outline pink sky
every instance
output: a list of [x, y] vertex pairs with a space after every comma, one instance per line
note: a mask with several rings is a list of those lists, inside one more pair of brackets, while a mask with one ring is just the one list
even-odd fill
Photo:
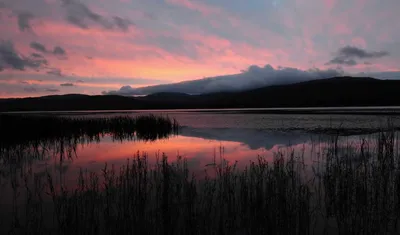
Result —
[[[169, 0], [21, 0], [2, 0], [0, 4], [0, 31], [0, 97], [17, 97], [72, 93], [99, 94], [106, 90], [116, 90], [123, 86], [140, 87], [238, 73], [252, 65], [263, 66], [268, 64], [276, 68], [280, 66], [307, 70], [315, 67], [320, 69], [339, 68], [350, 73], [396, 71], [400, 70], [400, 29], [397, 11], [400, 7], [400, 2], [396, 0], [380, 2], [372, 0], [257, 0], [251, 1]], [[360, 50], [341, 58], [338, 53], [340, 49], [349, 46]], [[62, 48], [66, 53], [55, 53], [56, 46]], [[32, 46], [32, 42], [44, 46], [40, 48]], [[337, 58], [336, 63], [327, 63]]]

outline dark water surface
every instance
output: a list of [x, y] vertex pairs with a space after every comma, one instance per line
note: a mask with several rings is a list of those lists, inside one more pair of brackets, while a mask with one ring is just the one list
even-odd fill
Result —
[[[13, 210], [15, 204], [24, 204], [26, 199], [16, 196], [24, 193], [24, 181], [34, 185], [33, 179], [51, 175], [55, 185], [63, 185], [68, 189], [76, 188], [78, 175], [82, 172], [87, 175], [92, 171], [100, 175], [106, 164], [110, 167], [118, 169], [138, 153], [147, 153], [150, 163], [154, 163], [165, 154], [172, 163], [178, 156], [186, 158], [188, 167], [192, 172], [201, 177], [207, 171], [212, 171], [212, 165], [222, 159], [226, 159], [229, 163], [237, 163], [238, 168], [243, 168], [260, 156], [272, 162], [274, 158], [279, 153], [286, 157], [293, 156], [304, 164], [301, 174], [306, 179], [322, 172], [325, 159], [329, 146], [335, 145], [338, 150], [347, 154], [358, 151], [361, 145], [368, 145], [371, 154], [378, 148], [377, 143], [382, 130], [400, 128], [400, 116], [374, 115], [322, 114], [284, 114], [248, 113], [227, 111], [221, 112], [164, 111], [118, 112], [113, 112], [91, 112], [57, 113], [62, 116], [93, 118], [123, 116], [134, 116], [146, 114], [153, 114], [166, 116], [176, 119], [181, 127], [178, 133], [172, 134], [165, 138], [154, 140], [146, 140], [135, 137], [127, 139], [115, 139], [110, 133], [91, 140], [82, 139], [77, 142], [56, 142], [42, 143], [34, 148], [31, 146], [14, 150], [1, 150], [0, 155], [0, 206], [3, 210], [1, 217]], [[399, 155], [398, 136], [399, 132], [395, 132], [394, 155]], [[351, 159], [356, 162], [361, 159]]]
[[[353, 115], [319, 115], [307, 114], [299, 115], [265, 114], [221, 113], [169, 111], [158, 111], [154, 114], [167, 116], [176, 119], [181, 126], [178, 134], [171, 135], [167, 138], [153, 141], [147, 141], [133, 138], [129, 140], [115, 140], [109, 135], [102, 136], [96, 141], [88, 141], [77, 145], [70, 149], [69, 157], [64, 156], [61, 166], [58, 152], [42, 151], [48, 154], [35, 160], [27, 159], [29, 163], [29, 170], [37, 174], [44, 174], [44, 172], [62, 173], [60, 180], [65, 180], [73, 184], [81, 168], [89, 171], [100, 172], [106, 163], [117, 166], [124, 164], [137, 153], [146, 153], [155, 161], [156, 157], [165, 154], [172, 160], [180, 156], [188, 159], [189, 167], [196, 172], [200, 172], [206, 169], [206, 165], [221, 157], [243, 166], [260, 156], [272, 159], [277, 152], [293, 152], [304, 157], [306, 161], [313, 162], [316, 155], [322, 154], [323, 146], [333, 142], [335, 136], [340, 143], [357, 147], [363, 138], [373, 143], [376, 138], [375, 132], [388, 127], [400, 127], [400, 118], [395, 116]], [[150, 113], [149, 112], [131, 112], [95, 113], [91, 112], [68, 114], [67, 117], [84, 117], [88, 118], [122, 116], [135, 116]], [[10, 168], [9, 164], [1, 164], [4, 185], [8, 184], [4, 178]]]

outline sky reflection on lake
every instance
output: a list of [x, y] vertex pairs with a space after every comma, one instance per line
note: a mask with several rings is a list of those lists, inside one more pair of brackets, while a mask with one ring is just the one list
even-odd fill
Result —
[[[310, 171], [310, 166], [324, 161], [318, 157], [326, 154], [327, 148], [334, 140], [332, 136], [320, 134], [312, 134], [299, 131], [270, 131], [253, 129], [215, 128], [192, 128], [186, 127], [181, 130], [179, 135], [154, 141], [142, 141], [138, 140], [116, 141], [109, 136], [102, 137], [99, 142], [77, 145], [76, 152], [71, 159], [65, 159], [61, 164], [58, 158], [51, 158], [47, 160], [33, 163], [32, 170], [40, 175], [47, 171], [56, 176], [68, 185], [74, 185], [81, 169], [88, 172], [95, 172], [99, 175], [107, 162], [108, 167], [114, 166], [117, 170], [138, 153], [144, 153], [148, 154], [150, 164], [154, 164], [164, 153], [172, 163], [178, 155], [187, 159], [189, 169], [197, 175], [202, 176], [205, 170], [211, 170], [209, 165], [215, 161], [219, 164], [221, 157], [232, 163], [237, 162], [238, 167], [242, 169], [252, 161], [256, 161], [258, 156], [265, 158], [272, 163], [276, 153], [281, 153], [286, 157], [293, 153], [295, 157], [304, 162]], [[364, 136], [346, 136], [339, 137], [339, 143], [354, 149], [358, 149], [363, 137], [373, 144], [376, 135], [366, 135]]]

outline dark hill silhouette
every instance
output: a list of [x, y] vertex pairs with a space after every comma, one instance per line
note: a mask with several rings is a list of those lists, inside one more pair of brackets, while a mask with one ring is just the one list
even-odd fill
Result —
[[190, 95], [182, 93], [156, 93], [151, 95], [140, 97], [127, 97], [114, 95], [94, 96], [71, 94], [72, 95], [49, 96], [34, 98], [10, 99], [1, 100], [0, 105], [0, 111], [35, 111], [88, 110], [109, 110], [142, 109], [217, 108], [256, 108], [279, 107], [331, 107], [360, 106], [396, 106], [400, 105], [400, 81], [396, 80], [380, 80], [372, 78], [352, 77], [337, 77], [333, 78], [316, 80], [287, 85], [282, 85], [270, 86], [242, 92], [224, 92], [196, 95]]

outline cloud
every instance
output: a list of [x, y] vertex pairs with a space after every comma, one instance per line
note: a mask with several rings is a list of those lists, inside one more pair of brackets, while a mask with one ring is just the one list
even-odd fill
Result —
[[25, 31], [31, 31], [32, 29], [31, 25], [31, 21], [34, 17], [32, 13], [28, 12], [21, 12], [17, 14], [18, 22], [18, 24], [20, 31], [24, 32]]
[[48, 88], [44, 90], [47, 92], [58, 92], [61, 90], [53, 88], [52, 88]]
[[54, 93], [55, 92], [60, 92], [60, 90], [59, 89], [51, 88], [36, 87], [30, 86], [32, 87], [28, 87], [24, 88], [25, 93], [26, 92], [33, 93], [50, 92]]
[[72, 83], [62, 83], [64, 84], [60, 84], [60, 86], [67, 87], [69, 87], [76, 86]]
[[359, 59], [370, 58], [379, 58], [390, 55], [389, 54], [389, 53], [385, 51], [369, 52], [359, 48], [351, 46], [347, 46], [340, 49], [338, 54], [340, 55], [338, 56], [352, 57], [361, 58]]
[[[56, 56], [66, 56], [66, 50], [59, 46], [55, 46], [53, 50], [51, 51], [48, 50], [45, 45], [42, 44], [38, 42], [31, 42], [30, 45], [31, 48], [35, 50], [43, 53], [52, 54]], [[38, 55], [40, 54], [33, 54], [31, 55], [39, 59]]]
[[25, 90], [23, 91], [31, 93], [36, 92], [38, 92], [38, 89], [34, 87], [27, 87], [23, 89]]
[[334, 58], [327, 63], [325, 64], [328, 65], [335, 65], [333, 64], [340, 65], [353, 66], [358, 64], [359, 63], [355, 60], [358, 59], [375, 59], [384, 57], [389, 55], [390, 54], [386, 51], [373, 51], [369, 52], [363, 49], [358, 48], [353, 46], [346, 46], [344, 47], [339, 49]]
[[113, 17], [115, 24], [120, 30], [124, 31], [128, 31], [130, 26], [134, 24], [128, 19], [126, 19], [116, 16], [114, 17]]
[[44, 57], [40, 54], [36, 53], [32, 53], [31, 56], [31, 57], [38, 58], [42, 58]]
[[246, 70], [239, 74], [221, 76], [170, 84], [151, 86], [140, 88], [133, 88], [130, 86], [124, 86], [116, 91], [106, 91], [101, 94], [133, 95], [145, 95], [160, 92], [179, 92], [191, 94], [197, 94], [224, 91], [237, 91], [250, 89], [272, 85], [287, 84], [317, 79], [328, 78], [343, 75], [342, 71], [335, 70], [331, 69], [327, 70], [314, 69], [308, 70], [302, 70], [295, 68], [278, 67], [277, 70], [270, 65], [265, 65], [263, 68], [256, 65], [252, 65]]
[[53, 68], [49, 71], [47, 71], [47, 74], [52, 75], [58, 76], [62, 77], [63, 75], [61, 69], [55, 68]]
[[31, 42], [30, 45], [31, 48], [36, 50], [40, 52], [46, 53], [47, 51], [46, 47], [42, 44], [37, 42]]
[[84, 81], [82, 80], [77, 80], [76, 83], [84, 83]]
[[134, 24], [130, 20], [122, 18], [118, 16], [114, 16], [111, 20], [99, 14], [94, 12], [86, 5], [76, 0], [61, 0], [63, 4], [67, 11], [67, 15], [66, 18], [68, 22], [82, 29], [89, 29], [89, 22], [96, 24], [100, 26], [104, 29], [111, 30], [116, 28], [123, 31], [128, 31], [130, 26]]
[[60, 46], [56, 46], [53, 51], [54, 56], [55, 55], [59, 55], [63, 56], [66, 55], [66, 51], [61, 47]]
[[5, 70], [3, 69], [21, 70], [22, 72], [26, 68], [34, 69], [38, 69], [49, 63], [43, 58], [38, 59], [37, 57], [26, 57], [19, 53], [15, 48], [12, 42], [10, 41], [0, 41], [0, 71]]
[[333, 64], [342, 65], [353, 66], [359, 64], [353, 59], [352, 59], [344, 57], [336, 57], [334, 58], [327, 63], [329, 64]]

